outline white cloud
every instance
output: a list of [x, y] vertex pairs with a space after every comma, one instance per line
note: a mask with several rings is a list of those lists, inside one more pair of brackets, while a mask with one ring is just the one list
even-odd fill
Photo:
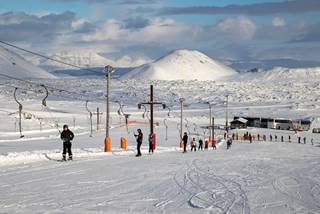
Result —
[[220, 36], [226, 35], [225, 36], [225, 38], [233, 39], [237, 41], [242, 40], [248, 40], [253, 38], [256, 32], [257, 28], [255, 24], [247, 17], [243, 16], [240, 16], [236, 17], [230, 17], [223, 19], [217, 23], [215, 27], [214, 28], [214, 32], [220, 34]]
[[286, 24], [285, 20], [279, 17], [273, 17], [272, 21], [272, 25], [275, 27], [282, 27], [286, 25]]
[[101, 27], [97, 28], [96, 32], [82, 36], [83, 39], [88, 42], [103, 41], [115, 41], [128, 42], [131, 44], [135, 44], [158, 43], [165, 44], [180, 43], [187, 40], [190, 41], [197, 35], [199, 28], [191, 25], [178, 22], [172, 19], [154, 18], [149, 20], [149, 24], [142, 28], [125, 28], [125, 24], [123, 22], [115, 20], [108, 20], [103, 23]]

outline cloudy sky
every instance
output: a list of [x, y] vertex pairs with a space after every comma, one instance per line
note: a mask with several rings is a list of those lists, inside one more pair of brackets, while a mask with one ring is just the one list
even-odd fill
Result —
[[8, 42], [45, 53], [52, 53], [69, 50], [81, 52], [97, 52], [114, 59], [127, 56], [133, 59], [146, 60], [154, 59], [176, 49], [197, 49], [214, 58], [222, 60], [247, 61], [282, 59], [289, 59], [320, 62], [320, 0], [177, 0], [22, 0], [0, 0], [0, 40]]

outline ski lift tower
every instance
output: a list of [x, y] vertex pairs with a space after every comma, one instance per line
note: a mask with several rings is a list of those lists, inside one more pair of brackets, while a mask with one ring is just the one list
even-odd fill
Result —
[[156, 102], [154, 101], [153, 90], [153, 85], [150, 85], [150, 100], [149, 102], [139, 103], [138, 105], [138, 109], [142, 109], [140, 108], [144, 105], [149, 105], [150, 107], [150, 133], [152, 137], [154, 144], [153, 143], [154, 150], [156, 147], [156, 136], [154, 132], [154, 105], [162, 105], [163, 109], [167, 108], [166, 107], [166, 104], [160, 102]]

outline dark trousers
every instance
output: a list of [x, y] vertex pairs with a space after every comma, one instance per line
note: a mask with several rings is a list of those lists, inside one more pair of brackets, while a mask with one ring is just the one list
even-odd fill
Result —
[[187, 146], [187, 142], [183, 142], [184, 150], [184, 152], [187, 152], [186, 148]]
[[137, 142], [137, 156], [141, 156], [141, 148], [142, 142]]
[[72, 158], [72, 150], [71, 152], [72, 143], [70, 142], [64, 142], [63, 145], [63, 154], [62, 152], [64, 159], [66, 156], [67, 151], [70, 158], [71, 156]]
[[201, 150], [199, 149], [203, 150], [203, 144], [199, 143], [198, 151], [199, 150]]
[[149, 142], [149, 153], [152, 152], [153, 153], [154, 152], [153, 147], [153, 143], [151, 142]]

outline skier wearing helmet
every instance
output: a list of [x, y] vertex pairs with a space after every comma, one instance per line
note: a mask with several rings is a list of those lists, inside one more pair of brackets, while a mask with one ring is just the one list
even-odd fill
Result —
[[68, 125], [64, 125], [63, 127], [63, 131], [61, 133], [60, 139], [61, 138], [63, 142], [63, 154], [62, 152], [63, 157], [62, 160], [65, 161], [66, 161], [66, 153], [68, 152], [69, 157], [68, 160], [72, 160], [72, 153], [71, 149], [72, 145], [72, 141], [74, 137], [74, 136], [73, 132], [69, 130]]

